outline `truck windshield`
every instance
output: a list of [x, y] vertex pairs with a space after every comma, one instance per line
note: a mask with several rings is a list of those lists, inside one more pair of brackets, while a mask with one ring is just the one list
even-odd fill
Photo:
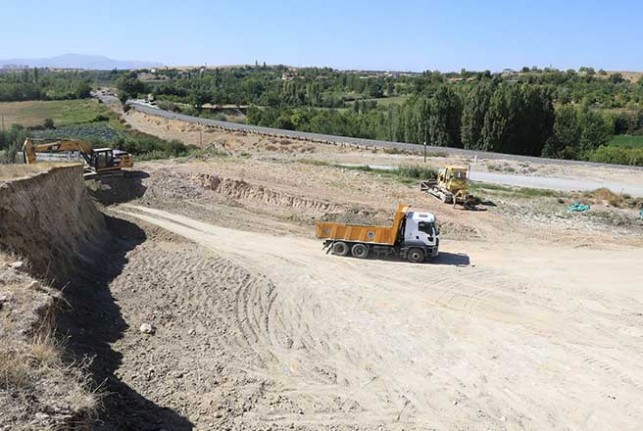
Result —
[[430, 236], [434, 236], [435, 231], [434, 228], [434, 223], [426, 222], [420, 222], [419, 221], [418, 226], [419, 231], [423, 232], [429, 235]]

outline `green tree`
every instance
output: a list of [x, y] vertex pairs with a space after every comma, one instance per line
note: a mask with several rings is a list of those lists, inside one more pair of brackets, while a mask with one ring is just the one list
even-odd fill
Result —
[[578, 157], [581, 133], [578, 121], [576, 109], [568, 105], [560, 107], [557, 111], [553, 130], [553, 134], [547, 141], [542, 152], [542, 157], [572, 159]]
[[136, 77], [136, 74], [131, 74], [123, 75], [116, 80], [116, 86], [119, 92], [129, 93], [132, 97], [138, 97], [139, 94], [144, 94], [148, 92], [147, 86]]
[[517, 108], [517, 115], [514, 116], [515, 122], [513, 126], [514, 132], [513, 134], [514, 142], [510, 143], [511, 147], [508, 152], [525, 155], [540, 156], [547, 141], [552, 136], [555, 119], [555, 112], [552, 99], [547, 90], [543, 88], [525, 84], [519, 88], [519, 104]]
[[483, 127], [481, 133], [481, 137], [482, 145], [480, 149], [486, 151], [502, 152], [505, 148], [510, 134], [512, 115], [508, 105], [505, 93], [506, 89], [502, 86], [495, 89], [489, 101], [489, 107], [485, 114]]
[[199, 112], [202, 110], [204, 104], [209, 103], [211, 99], [210, 95], [204, 90], [200, 88], [196, 88], [191, 91], [189, 95], [190, 104]]
[[129, 93], [122, 91], [120, 91], [118, 96], [119, 100], [123, 106], [125, 106], [127, 101], [131, 98], [131, 95]]
[[607, 143], [611, 134], [610, 126], [603, 116], [589, 108], [586, 104], [581, 108], [579, 121], [581, 130], [579, 145], [580, 155], [585, 158], [589, 156], [594, 150]]
[[429, 141], [431, 145], [455, 147], [461, 147], [461, 142], [460, 133], [462, 113], [462, 104], [460, 98], [450, 87], [444, 85], [439, 87], [430, 100], [429, 105]]
[[387, 97], [391, 97], [394, 95], [395, 91], [395, 85], [393, 81], [389, 79], [387, 82], [387, 88], [386, 95]]
[[75, 98], [80, 99], [86, 98], [90, 97], [91, 89], [90, 85], [85, 81], [81, 81], [76, 84], [74, 91], [74, 94]]
[[609, 75], [608, 80], [609, 82], [617, 84], [620, 83], [625, 82], [625, 80], [622, 74], [620, 73], [613, 73]]
[[483, 80], [478, 83], [470, 92], [465, 99], [462, 116], [461, 137], [464, 148], [471, 149], [483, 149], [482, 132], [485, 115], [487, 111], [493, 91], [491, 82], [487, 80]]

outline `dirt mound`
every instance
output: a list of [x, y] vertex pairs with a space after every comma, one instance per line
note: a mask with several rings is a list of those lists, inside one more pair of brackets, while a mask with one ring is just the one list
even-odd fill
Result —
[[643, 205], [643, 200], [633, 198], [626, 194], [615, 193], [606, 188], [600, 188], [591, 192], [586, 192], [579, 195], [579, 200], [592, 205], [598, 205], [609, 206], [619, 208], [637, 208]]
[[300, 196], [272, 190], [260, 185], [254, 185], [242, 180], [238, 180], [226, 178], [222, 178], [216, 175], [204, 174], [196, 174], [191, 178], [198, 186], [206, 190], [210, 190], [232, 199], [256, 201], [269, 205], [321, 212], [337, 211], [341, 209], [341, 206], [328, 202], [315, 200]]

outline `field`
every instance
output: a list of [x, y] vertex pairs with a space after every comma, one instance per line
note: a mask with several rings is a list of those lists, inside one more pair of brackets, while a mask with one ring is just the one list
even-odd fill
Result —
[[607, 143], [611, 146], [630, 148], [643, 148], [643, 136], [625, 135], [616, 135]]
[[13, 102], [0, 103], [0, 115], [4, 117], [5, 128], [7, 128], [12, 124], [20, 124], [26, 127], [38, 126], [42, 125], [45, 119], [52, 119], [57, 127], [73, 124], [92, 122], [99, 115], [107, 115], [109, 111], [107, 108], [93, 99], [85, 100], [45, 101]]
[[59, 127], [55, 129], [37, 131], [33, 132], [34, 137], [38, 138], [57, 139], [73, 139], [98, 140], [105, 142], [113, 141], [122, 135], [116, 130], [107, 121], [72, 125]]
[[[383, 106], [385, 107], [396, 104], [401, 104], [405, 102], [410, 96], [395, 96], [393, 97], [380, 98], [364, 99], [359, 100], [363, 102], [376, 101], [379, 106]], [[346, 104], [349, 105], [353, 105], [353, 101]]]

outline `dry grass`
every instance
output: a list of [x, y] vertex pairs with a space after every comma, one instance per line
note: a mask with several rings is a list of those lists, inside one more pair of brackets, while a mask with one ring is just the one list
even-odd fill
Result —
[[590, 192], [584, 193], [583, 196], [591, 201], [591, 203], [598, 204], [606, 204], [613, 207], [620, 208], [626, 205], [628, 200], [628, 196], [612, 192], [612, 191], [606, 188], [600, 188]]
[[[6, 283], [0, 283], [0, 294], [6, 298], [0, 309], [0, 413], [0, 421], [10, 429], [22, 430], [33, 429], [54, 429], [72, 419], [77, 418], [83, 421], [96, 416], [100, 405], [100, 397], [91, 378], [88, 360], [71, 363], [66, 362], [63, 358], [65, 346], [61, 338], [56, 337], [53, 318], [57, 308], [50, 295], [40, 289], [32, 288], [33, 278], [0, 267], [0, 274]], [[37, 423], [32, 421], [37, 412], [46, 412], [48, 416]], [[15, 257], [0, 253], [0, 263], [15, 261]]]
[[60, 343], [49, 333], [36, 336], [29, 348], [27, 355], [33, 360], [34, 364], [42, 368], [48, 368], [61, 366], [60, 347]]
[[40, 163], [32, 165], [18, 164], [0, 164], [0, 181], [4, 181], [23, 177], [32, 175], [46, 170], [56, 165], [52, 163]]
[[496, 162], [491, 162], [486, 164], [489, 171], [502, 172], [509, 172], [513, 173], [517, 170], [507, 162], [501, 162], [495, 163]]
[[30, 376], [31, 368], [29, 363], [22, 352], [18, 351], [17, 347], [14, 343], [10, 343], [6, 340], [0, 340], [0, 388], [5, 390], [25, 387], [30, 380]]

